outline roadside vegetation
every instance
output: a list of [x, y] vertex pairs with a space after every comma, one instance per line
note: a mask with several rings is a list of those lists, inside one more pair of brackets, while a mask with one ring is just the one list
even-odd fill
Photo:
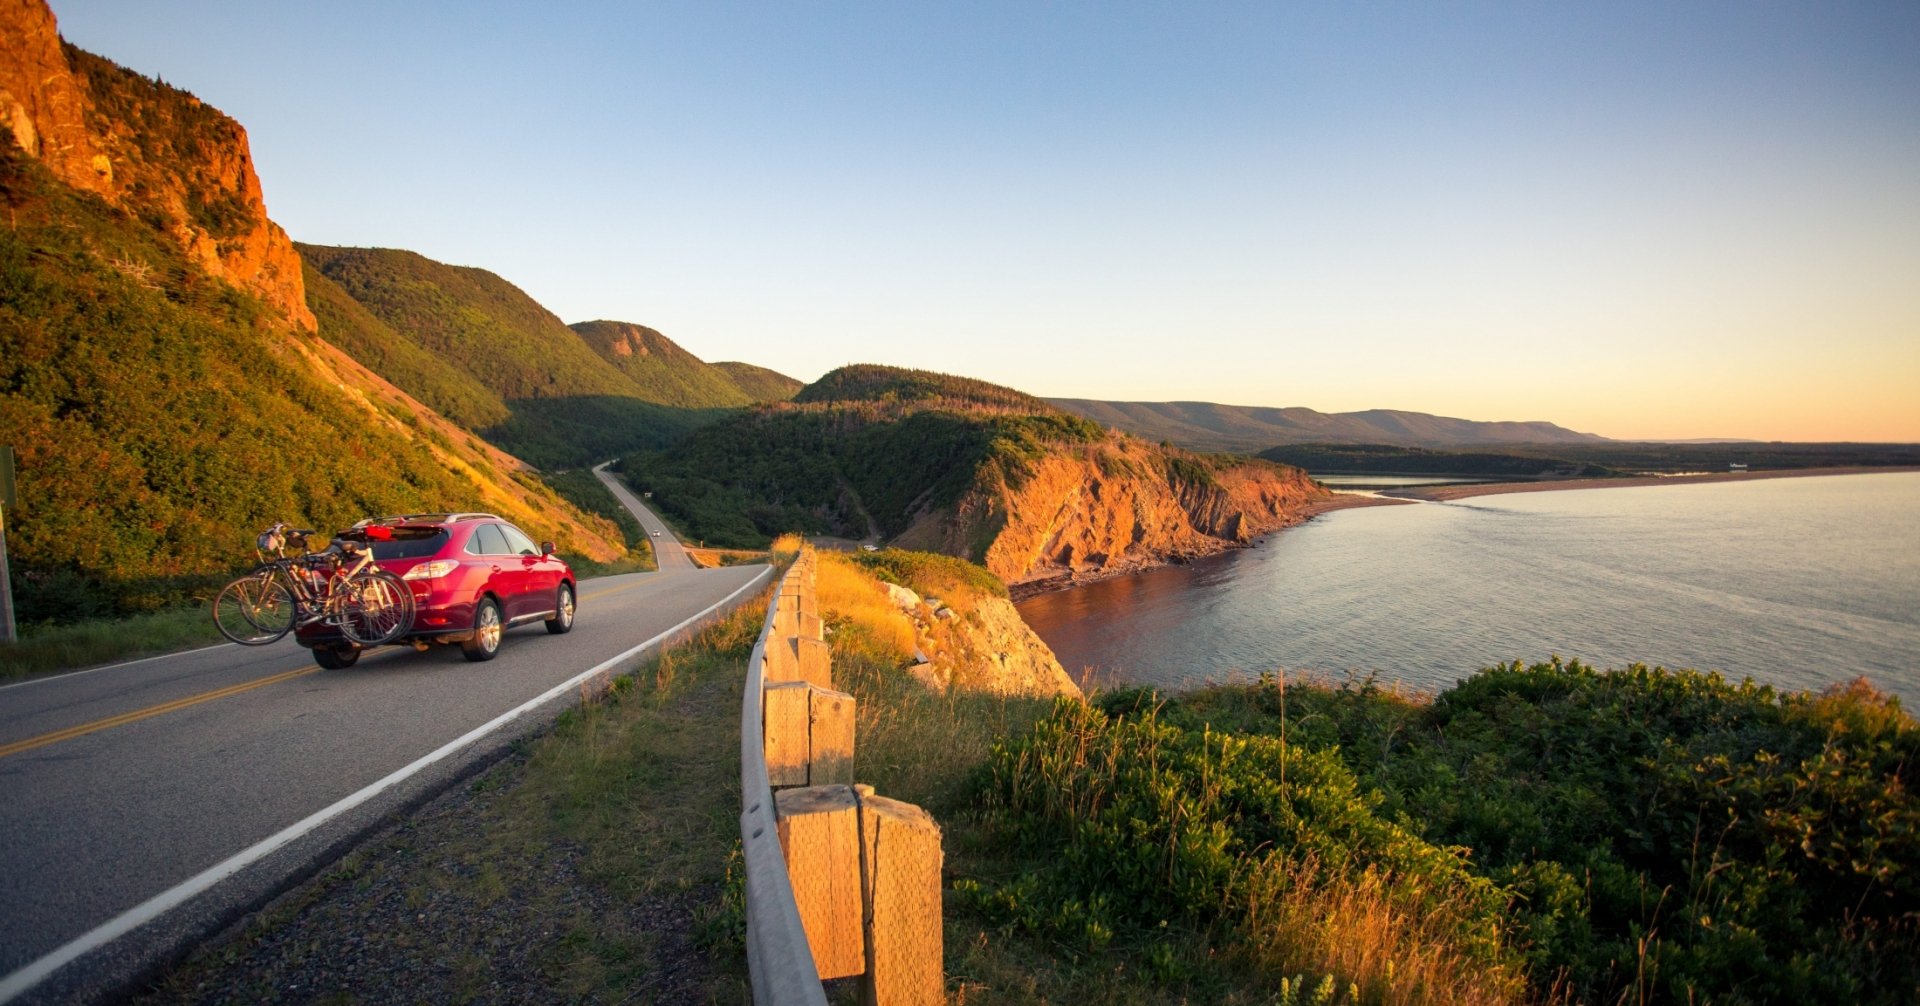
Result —
[[205, 606], [182, 606], [120, 618], [102, 618], [61, 625], [43, 623], [21, 626], [19, 642], [0, 645], [0, 681], [166, 653], [222, 642]]
[[[1087, 956], [1122, 949], [1163, 975], [1215, 982], [1213, 960], [1327, 987], [1352, 1002], [1911, 1002], [1920, 983], [1919, 805], [1910, 791], [1920, 733], [1895, 701], [1860, 683], [1820, 695], [1786, 694], [1709, 675], [1638, 667], [1610, 673], [1558, 661], [1488, 669], [1428, 701], [1361, 684], [1283, 688], [1278, 679], [1167, 698], [1134, 689], [1108, 692], [1090, 706], [1062, 703], [1035, 730], [997, 745], [980, 791], [984, 834], [1019, 867], [997, 880], [959, 881], [955, 891], [1004, 926]], [[1199, 934], [1211, 957], [1182, 957], [1159, 937], [1167, 931]]]

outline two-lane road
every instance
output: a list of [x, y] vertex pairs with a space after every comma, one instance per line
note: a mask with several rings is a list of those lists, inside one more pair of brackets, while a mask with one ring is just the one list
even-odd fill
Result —
[[260, 649], [226, 645], [0, 688], [0, 1003], [24, 992], [27, 1001], [86, 1001], [99, 996], [238, 916], [332, 857], [386, 818], [462, 777], [576, 698], [582, 672], [641, 659], [631, 651], [723, 602], [742, 602], [771, 572], [764, 565], [701, 570], [684, 568], [582, 581], [577, 627], [567, 635], [550, 636], [538, 622], [510, 631], [496, 661], [472, 665], [453, 647], [376, 649], [349, 670], [321, 670], [291, 641]]
[[594, 467], [593, 472], [624, 506], [634, 513], [642, 527], [648, 534], [653, 545], [658, 565], [662, 571], [697, 568], [671, 529], [647, 508], [627, 487], [621, 480], [606, 471], [610, 461]]

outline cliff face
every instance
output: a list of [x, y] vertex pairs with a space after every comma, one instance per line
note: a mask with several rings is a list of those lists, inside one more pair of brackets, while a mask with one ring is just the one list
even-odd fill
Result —
[[83, 89], [70, 70], [53, 14], [42, 0], [0, 0], [0, 119], [16, 145], [38, 159], [67, 184], [106, 196], [114, 190], [111, 163], [86, 128], [86, 115], [90, 106]]
[[97, 195], [165, 232], [208, 274], [259, 297], [300, 328], [313, 332], [317, 324], [306, 304], [300, 261], [284, 231], [269, 220], [244, 129], [235, 121], [187, 94], [60, 42], [53, 14], [42, 0], [0, 0], [0, 119], [14, 143], [42, 162], [62, 182]]
[[948, 513], [931, 515], [903, 536], [903, 545], [980, 556], [989, 570], [1013, 586], [1094, 579], [1245, 546], [1258, 536], [1303, 520], [1331, 495], [1298, 470], [1255, 461], [1227, 465], [1164, 451], [1130, 438], [1115, 437], [1080, 452], [1058, 451], [1034, 463], [1024, 479], [977, 485]]
[[[912, 623], [916, 662], [907, 669], [922, 684], [937, 691], [982, 691], [1000, 695], [1060, 696], [1082, 697], [1082, 692], [1045, 643], [1026, 624], [1007, 597], [981, 590], [978, 585], [923, 569], [916, 579], [924, 594], [902, 584], [879, 582], [864, 570], [855, 574], [884, 591], [888, 604]], [[836, 555], [827, 560], [850, 570], [857, 567]]]

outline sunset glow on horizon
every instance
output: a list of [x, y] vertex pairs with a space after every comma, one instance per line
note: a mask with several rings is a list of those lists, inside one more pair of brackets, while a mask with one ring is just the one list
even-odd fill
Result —
[[1920, 59], [1920, 4], [1623, 3], [1576, 10], [1510, 3], [1381, 8], [1307, 5], [837, 5], [581, 4], [554, 11], [501, 3], [292, 7], [212, 0], [156, 5], [123, 0], [52, 0], [67, 40], [193, 93], [246, 126], [271, 215], [299, 242], [403, 248], [497, 273], [570, 322], [606, 318], [651, 325], [706, 361], [745, 360], [808, 381], [843, 363], [870, 362], [964, 374], [1051, 397], [1417, 411], [1480, 420], [1543, 420], [1609, 437], [1920, 441]]

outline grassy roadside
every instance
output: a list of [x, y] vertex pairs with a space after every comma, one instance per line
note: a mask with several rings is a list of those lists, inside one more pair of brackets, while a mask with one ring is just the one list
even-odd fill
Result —
[[185, 606], [118, 619], [98, 619], [64, 625], [22, 627], [20, 642], [0, 645], [0, 680], [17, 680], [32, 676], [190, 649], [222, 642], [204, 606]]
[[738, 939], [738, 710], [743, 670], [764, 613], [764, 601], [750, 604], [619, 682], [604, 700], [564, 713], [557, 724], [464, 788], [446, 795], [269, 908], [238, 933], [204, 948], [136, 1001], [144, 1003], [255, 1003], [512, 1002], [743, 1002], [748, 997]]

